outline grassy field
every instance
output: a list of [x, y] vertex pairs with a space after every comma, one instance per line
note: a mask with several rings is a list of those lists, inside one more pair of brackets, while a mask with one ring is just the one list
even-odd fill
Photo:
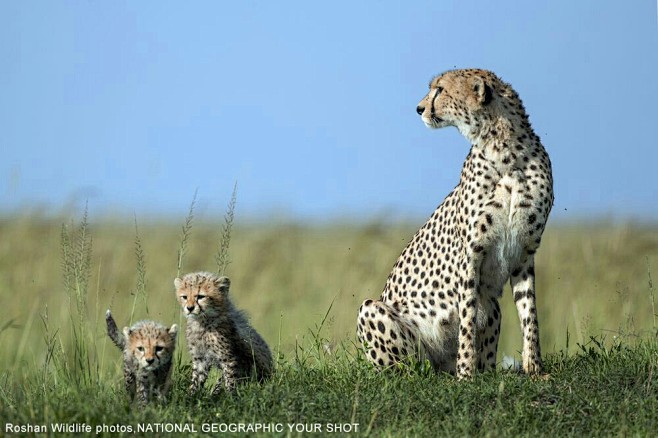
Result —
[[[138, 424], [174, 423], [221, 428], [239, 424], [283, 425], [286, 434], [289, 422], [312, 431], [317, 423], [325, 434], [335, 422], [346, 432], [349, 424], [358, 423], [358, 432], [379, 435], [510, 435], [561, 434], [646, 435], [658, 428], [658, 388], [652, 375], [657, 364], [655, 289], [651, 276], [658, 272], [658, 227], [643, 225], [582, 224], [549, 226], [537, 257], [538, 299], [541, 344], [551, 379], [536, 382], [506, 371], [479, 376], [472, 382], [456, 384], [451, 377], [434, 375], [421, 364], [397, 374], [372, 372], [354, 347], [356, 310], [363, 299], [377, 297], [397, 256], [420, 223], [394, 224], [382, 222], [309, 226], [292, 223], [233, 226], [228, 269], [235, 303], [249, 312], [253, 323], [278, 354], [278, 374], [264, 386], [247, 385], [235, 395], [217, 400], [189, 400], [182, 391], [189, 376], [189, 364], [184, 341], [179, 342], [172, 404], [130, 413], [121, 391], [121, 356], [105, 335], [103, 314], [110, 307], [120, 326], [144, 318], [184, 324], [174, 297], [173, 280], [177, 274], [185, 217], [179, 223], [143, 221], [136, 226], [131, 220], [90, 218], [81, 236], [80, 218], [49, 217], [33, 213], [0, 218], [0, 416], [4, 423], [37, 425], [61, 422], [136, 428]], [[180, 272], [217, 269], [216, 256], [224, 223], [222, 219], [193, 221], [185, 242]], [[505, 355], [518, 358], [521, 331], [508, 290], [503, 299], [503, 322], [499, 360]]]

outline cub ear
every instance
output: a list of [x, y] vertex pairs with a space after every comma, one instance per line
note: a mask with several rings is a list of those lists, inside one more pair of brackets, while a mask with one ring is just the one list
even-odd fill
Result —
[[126, 340], [130, 337], [131, 331], [129, 327], [124, 327], [123, 330], [124, 338], [125, 336]]
[[214, 285], [220, 292], [224, 293], [228, 293], [229, 291], [230, 285], [231, 283], [229, 278], [225, 276], [220, 277], [214, 280]]
[[168, 332], [173, 341], [177, 340], [176, 339], [177, 334], [178, 330], [178, 326], [175, 324], [173, 324], [168, 330]]
[[490, 86], [480, 77], [477, 76], [473, 78], [473, 91], [476, 98], [477, 102], [484, 106], [490, 103], [492, 99], [492, 90]]
[[183, 284], [183, 280], [180, 278], [175, 278], [174, 283], [174, 285], [177, 290], [181, 288], [182, 288]]

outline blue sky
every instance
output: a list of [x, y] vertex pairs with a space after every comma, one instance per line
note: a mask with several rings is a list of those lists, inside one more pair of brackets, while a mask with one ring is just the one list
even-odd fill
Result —
[[273, 213], [310, 220], [344, 217], [368, 218], [385, 216], [426, 218], [455, 184], [469, 145], [455, 129], [427, 130], [414, 111], [432, 76], [453, 67], [478, 67], [493, 70], [517, 89], [553, 161], [556, 196], [554, 215], [560, 218], [604, 217], [658, 219], [658, 18], [655, 1], [560, 1], [266, 2], [61, 1], [55, 2], [9, 1], [0, 2], [0, 212], [8, 213], [37, 205], [55, 212], [88, 200], [92, 214], [118, 213], [183, 217], [197, 188], [201, 212], [223, 212], [235, 180], [238, 184], [238, 217], [266, 217]]

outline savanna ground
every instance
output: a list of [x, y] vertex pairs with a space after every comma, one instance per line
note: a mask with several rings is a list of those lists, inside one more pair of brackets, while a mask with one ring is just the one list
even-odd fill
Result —
[[[0, 435], [10, 432], [7, 425], [45, 425], [52, 435], [51, 422], [100, 427], [113, 436], [149, 433], [176, 424], [203, 432], [232, 432], [240, 427], [269, 427], [283, 435], [303, 428], [327, 433], [337, 429], [376, 436], [469, 436], [654, 435], [658, 430], [658, 385], [654, 376], [658, 363], [654, 276], [658, 274], [658, 227], [638, 224], [549, 224], [537, 260], [538, 311], [542, 349], [549, 378], [537, 381], [507, 370], [478, 375], [471, 381], [457, 383], [452, 376], [434, 374], [422, 363], [411, 364], [396, 372], [375, 373], [355, 347], [355, 316], [362, 300], [377, 297], [398, 254], [422, 222], [398, 224], [377, 221], [365, 224], [342, 223], [308, 226], [292, 223], [234, 225], [230, 231], [229, 263], [225, 271], [232, 281], [231, 294], [236, 304], [249, 312], [253, 324], [268, 341], [277, 358], [277, 374], [264, 384], [246, 384], [235, 394], [212, 399], [209, 394], [211, 378], [202, 397], [191, 399], [184, 393], [191, 372], [183, 335], [179, 338], [170, 404], [130, 410], [122, 386], [121, 355], [105, 335], [104, 312], [110, 307], [120, 327], [143, 318], [184, 325], [174, 296], [173, 279], [177, 274], [197, 270], [217, 271], [225, 220], [183, 217], [179, 222], [139, 221], [137, 234], [133, 220], [94, 218], [91, 213], [86, 226], [81, 213], [69, 218], [25, 212], [0, 219]], [[519, 359], [521, 339], [515, 306], [507, 289], [503, 298], [503, 324], [498, 359], [508, 356]]]

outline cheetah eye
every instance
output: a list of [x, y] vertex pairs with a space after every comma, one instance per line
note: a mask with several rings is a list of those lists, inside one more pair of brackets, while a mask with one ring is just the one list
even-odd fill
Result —
[[143, 352], [144, 352], [144, 347], [142, 346], [138, 346], [137, 349], [138, 351]]
[[438, 94], [441, 94], [443, 91], [443, 87], [439, 86], [438, 88], [437, 86], [437, 90]]
[[161, 346], [156, 346], [155, 348], [155, 352], [158, 353], [160, 352], [165, 348]]
[[205, 295], [201, 295], [201, 294], [197, 296], [197, 299], [200, 300], [206, 298], [206, 297]]
[[186, 300], [187, 298], [187, 296], [186, 295], [182, 295], [179, 297], [183, 300]]

